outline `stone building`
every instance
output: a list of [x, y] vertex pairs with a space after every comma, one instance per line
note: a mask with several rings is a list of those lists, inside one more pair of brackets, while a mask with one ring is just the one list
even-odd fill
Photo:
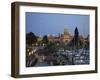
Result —
[[67, 28], [64, 28], [63, 37], [63, 42], [69, 42], [71, 39], [71, 37], [69, 33]]
[[48, 36], [48, 40], [52, 42], [69, 42], [72, 38], [69, 33], [67, 28], [64, 28], [64, 30], [63, 34], [59, 34], [58, 36], [54, 36], [50, 34]]

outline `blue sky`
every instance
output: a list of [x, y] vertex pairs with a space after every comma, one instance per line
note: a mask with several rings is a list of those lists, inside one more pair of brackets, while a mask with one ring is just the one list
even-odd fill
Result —
[[40, 13], [26, 12], [26, 33], [31, 32], [32, 32], [39, 36], [41, 35], [41, 36], [49, 34], [56, 35], [60, 34], [58, 33], [63, 33], [65, 27], [66, 28], [67, 28], [70, 34], [73, 35], [74, 35], [75, 26], [76, 27], [77, 27], [79, 31], [79, 34], [85, 37], [87, 37], [89, 33], [89, 15], [83, 15], [67, 14], [60, 14], [56, 13], [58, 14], [50, 13]]

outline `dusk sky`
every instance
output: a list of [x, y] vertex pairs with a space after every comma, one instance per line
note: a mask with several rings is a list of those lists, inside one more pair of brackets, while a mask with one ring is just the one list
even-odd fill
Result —
[[26, 12], [26, 33], [32, 32], [36, 34], [38, 36], [42, 35], [41, 36], [49, 34], [56, 35], [60, 34], [58, 33], [62, 34], [64, 32], [64, 28], [67, 28], [70, 34], [70, 35], [74, 35], [75, 26], [76, 27], [77, 27], [79, 31], [79, 34], [85, 37], [87, 37], [89, 33], [89, 15], [83, 15], [67, 14], [62, 14], [46, 13], [38, 13], [30, 12]]

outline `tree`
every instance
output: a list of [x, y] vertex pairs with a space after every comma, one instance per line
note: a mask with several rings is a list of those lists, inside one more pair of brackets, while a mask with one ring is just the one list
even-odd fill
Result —
[[51, 53], [55, 53], [57, 50], [57, 46], [54, 42], [50, 42], [50, 44], [49, 42], [45, 48], [48, 52], [49, 53], [50, 52]]
[[74, 33], [74, 47], [75, 45], [78, 50], [78, 48], [79, 36], [78, 28], [76, 26]]
[[79, 32], [77, 26], [74, 31], [74, 35], [72, 39], [67, 45], [67, 47], [71, 48], [69, 49], [75, 49], [73, 50], [77, 49], [82, 48], [84, 44], [84, 43], [79, 36]]
[[78, 29], [76, 26], [74, 33], [75, 38], [78, 38], [79, 34]]
[[32, 44], [37, 42], [37, 36], [32, 32], [28, 33], [26, 35], [26, 43], [30, 45], [32, 45]]
[[47, 44], [48, 42], [48, 37], [45, 35], [42, 40], [43, 43]]

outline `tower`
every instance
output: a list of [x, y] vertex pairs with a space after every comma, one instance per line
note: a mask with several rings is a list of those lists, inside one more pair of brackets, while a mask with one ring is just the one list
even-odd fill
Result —
[[67, 28], [64, 28], [63, 39], [64, 42], [69, 42], [70, 40], [70, 35]]

